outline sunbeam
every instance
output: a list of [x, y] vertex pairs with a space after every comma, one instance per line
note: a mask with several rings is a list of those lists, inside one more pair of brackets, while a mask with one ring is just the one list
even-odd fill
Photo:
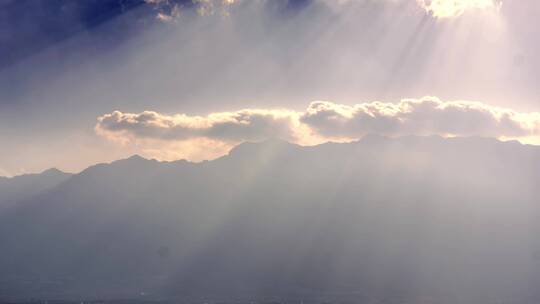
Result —
[[540, 84], [539, 0], [65, 0], [0, 0], [0, 303], [309, 304], [540, 303], [540, 186]]

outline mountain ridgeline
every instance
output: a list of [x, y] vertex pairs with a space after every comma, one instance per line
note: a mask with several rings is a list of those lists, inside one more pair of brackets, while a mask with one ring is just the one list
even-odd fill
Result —
[[431, 301], [435, 303], [537, 303], [540, 299], [540, 163], [540, 147], [480, 138], [405, 137], [392, 139], [378, 136], [368, 136], [357, 142], [303, 147], [276, 140], [242, 144], [220, 159], [198, 163], [184, 161], [160, 162], [136, 156], [108, 164], [100, 164], [73, 175], [50, 171], [37, 175], [0, 180], [0, 299], [70, 299], [167, 298], [251, 295], [255, 297], [273, 296], [306, 298], [327, 295], [350, 297], [360, 303], [416, 303]]

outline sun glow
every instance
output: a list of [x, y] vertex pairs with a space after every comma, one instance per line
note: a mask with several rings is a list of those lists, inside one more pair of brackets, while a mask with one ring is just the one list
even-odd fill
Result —
[[496, 9], [500, 7], [503, 1], [497, 0], [417, 0], [422, 7], [429, 13], [433, 16], [437, 18], [448, 18], [457, 17], [469, 10], [476, 9]]

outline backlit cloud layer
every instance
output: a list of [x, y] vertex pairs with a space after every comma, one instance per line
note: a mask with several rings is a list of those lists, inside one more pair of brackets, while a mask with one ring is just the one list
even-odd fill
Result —
[[[255, 2], [254, 0], [193, 0], [189, 1], [183, 0], [145, 0], [146, 3], [152, 5], [158, 11], [157, 18], [163, 21], [171, 21], [180, 16], [181, 11], [187, 8], [193, 8], [200, 16], [212, 15], [218, 12], [225, 15], [229, 15], [227, 10], [234, 4], [244, 3], [248, 1]], [[499, 9], [502, 4], [502, 0], [410, 0], [415, 2], [429, 14], [437, 18], [448, 18], [457, 17], [470, 10], [493, 9]], [[335, 8], [344, 6], [345, 4], [358, 3], [366, 3], [369, 1], [361, 0], [286, 0], [281, 2], [282, 5], [299, 6], [316, 3]], [[273, 0], [257, 0], [258, 4], [271, 2]], [[384, 0], [387, 2], [396, 2], [396, 0]]]
[[303, 144], [313, 144], [330, 140], [339, 141], [353, 140], [372, 133], [390, 136], [420, 135], [461, 136], [477, 136], [519, 140], [524, 143], [540, 143], [540, 113], [520, 113], [509, 109], [494, 107], [477, 102], [467, 101], [444, 102], [434, 97], [426, 97], [419, 99], [405, 99], [397, 103], [376, 102], [362, 103], [350, 106], [326, 101], [313, 101], [304, 112], [282, 109], [273, 110], [263, 109], [247, 109], [234, 112], [226, 112], [212, 113], [206, 116], [190, 116], [185, 114], [167, 115], [151, 111], [139, 113], [125, 113], [117, 111], [98, 117], [98, 122], [95, 128], [98, 134], [117, 142], [142, 144], [152, 142], [154, 152], [156, 142], [165, 143], [175, 143], [195, 141], [206, 143], [219, 143], [225, 147], [244, 141], [257, 141], [269, 138], [279, 138]]
[[433, 97], [426, 97], [421, 99], [405, 99], [396, 104], [379, 102], [364, 103], [351, 106], [341, 105], [330, 102], [312, 102], [301, 118], [301, 122], [307, 125], [316, 132], [325, 137], [342, 137], [355, 138], [370, 133], [375, 133], [389, 135], [430, 135], [453, 136], [477, 136], [501, 138], [505, 137], [514, 138], [536, 136], [540, 135], [540, 113], [520, 113], [507, 109], [493, 107], [477, 102], [465, 101], [445, 102]]
[[460, 16], [468, 10], [475, 9], [498, 9], [502, 4], [502, 0], [417, 0], [420, 6], [422, 7], [429, 13], [435, 17], [440, 18], [447, 18]]
[[180, 141], [199, 138], [215, 139], [228, 142], [249, 141], [256, 141], [271, 137], [277, 137], [295, 141], [295, 124], [298, 120], [296, 112], [284, 110], [246, 110], [233, 112], [212, 113], [205, 117], [180, 114], [170, 116], [151, 111], [146, 111], [136, 114], [117, 111], [99, 117], [96, 129], [99, 133], [115, 137], [120, 136]]

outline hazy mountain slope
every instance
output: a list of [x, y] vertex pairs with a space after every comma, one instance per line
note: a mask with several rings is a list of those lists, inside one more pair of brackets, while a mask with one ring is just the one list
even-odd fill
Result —
[[11, 178], [0, 177], [0, 212], [4, 209], [21, 200], [26, 199], [53, 188], [68, 179], [72, 175], [55, 169], [51, 169], [39, 174], [30, 174], [18, 176]]
[[257, 295], [314, 294], [333, 292], [354, 292], [357, 299], [403, 299], [411, 303], [423, 297], [433, 297], [455, 303], [462, 300], [479, 302], [505, 299], [536, 299], [535, 288], [540, 282], [539, 206], [540, 148], [479, 138], [452, 139], [414, 137], [393, 139], [371, 136], [356, 143], [302, 147], [278, 141], [239, 145], [226, 157], [198, 164], [183, 162], [161, 163], [136, 157], [90, 168], [38, 196], [22, 200], [0, 218], [0, 278], [4, 283], [0, 295], [8, 296], [33, 294], [48, 297], [135, 297], [141, 293], [166, 296], [223, 294], [234, 295], [246, 293]]

